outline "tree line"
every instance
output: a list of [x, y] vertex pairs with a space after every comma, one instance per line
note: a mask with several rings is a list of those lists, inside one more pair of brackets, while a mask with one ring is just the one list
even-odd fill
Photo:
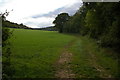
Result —
[[99, 3], [91, 2], [83, 2], [82, 8], [81, 6], [78, 11], [72, 16], [69, 16], [68, 13], [62, 13], [57, 16], [53, 22], [60, 33], [78, 33], [82, 35], [83, 36], [87, 35], [88, 36], [98, 41], [100, 44], [102, 46], [116, 48], [114, 49], [120, 50], [119, 47], [120, 49], [120, 9], [119, 11], [120, 7], [120, 2], [109, 3], [108, 2], [106, 3], [101, 3], [97, 2]]
[[25, 25], [21, 23], [21, 24], [16, 23], [8, 21], [9, 20], [5, 20], [2, 24], [5, 26], [3, 27], [14, 28], [27, 29], [28, 29], [30, 28]]

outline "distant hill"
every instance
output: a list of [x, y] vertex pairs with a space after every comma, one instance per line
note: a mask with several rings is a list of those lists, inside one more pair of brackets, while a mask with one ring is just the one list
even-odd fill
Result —
[[32, 29], [28, 27], [27, 26], [22, 24], [23, 23], [19, 24], [16, 23], [12, 22], [11, 22], [7, 20], [5, 21], [3, 21], [2, 25], [4, 25], [4, 27], [15, 28], [28, 29]]
[[48, 26], [50, 27], [38, 28], [31, 28], [34, 30], [42, 30], [53, 31], [57, 31], [56, 27], [52, 26]]
[[18, 23], [11, 22], [7, 20], [5, 21], [3, 21], [2, 25], [4, 25], [4, 27], [12, 28], [25, 29], [40, 30], [44, 30], [51, 31], [57, 31], [56, 27], [52, 26], [41, 28], [31, 28], [21, 23], [22, 24], [16, 24]]

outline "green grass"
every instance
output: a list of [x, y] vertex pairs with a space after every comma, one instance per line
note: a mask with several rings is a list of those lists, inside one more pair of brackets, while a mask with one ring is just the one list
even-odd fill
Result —
[[[70, 50], [73, 54], [74, 53], [73, 59], [71, 63], [72, 68], [71, 66], [71, 68], [76, 75], [77, 78], [99, 78], [108, 77], [105, 75], [111, 75], [113, 79], [114, 78], [118, 77], [118, 60], [109, 55], [108, 54], [109, 50], [108, 52], [107, 49], [98, 47], [94, 40], [91, 39], [87, 37], [79, 37], [76, 43], [72, 46], [71, 46]], [[104, 69], [105, 72], [101, 72], [96, 69], [96, 65], [97, 67], [100, 66]], [[91, 55], [92, 53], [95, 57], [94, 59]]]
[[56, 61], [60, 55], [61, 53], [62, 48], [66, 45], [72, 40], [76, 37], [68, 35], [57, 33], [59, 32], [48, 31], [32, 30], [14, 29], [12, 38], [10, 39], [12, 47], [11, 48], [12, 51], [11, 62], [15, 70], [15, 73], [14, 78], [50, 78], [54, 77], [54, 67], [53, 65]]
[[[12, 38], [10, 39], [11, 43], [11, 52], [12, 50], [11, 62], [15, 70], [14, 78], [54, 78], [55, 72], [55, 64], [59, 57], [62, 53], [63, 48], [67, 45], [73, 40], [76, 40], [73, 45], [70, 45], [69, 50], [73, 55], [72, 61], [69, 63], [73, 72], [76, 76], [76, 78], [97, 78], [106, 77], [110, 74], [113, 78], [118, 77], [118, 60], [110, 55], [115, 53], [113, 52], [108, 49], [98, 47], [94, 40], [91, 39], [87, 37], [82, 37], [77, 35], [77, 36], [65, 34], [61, 34], [57, 32], [53, 31], [48, 31], [32, 30], [18, 29], [14, 29]], [[98, 66], [101, 66], [103, 70], [102, 72], [96, 69], [100, 67]]]

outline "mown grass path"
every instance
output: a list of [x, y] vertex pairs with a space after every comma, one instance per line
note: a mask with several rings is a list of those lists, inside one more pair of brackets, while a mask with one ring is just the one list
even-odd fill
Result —
[[90, 39], [86, 37], [76, 36], [76, 39], [72, 41], [66, 46], [63, 49], [63, 53], [62, 51], [61, 55], [56, 64], [57, 65], [56, 68], [56, 72], [55, 76], [58, 78], [115, 78], [119, 75], [117, 73], [118, 68], [117, 64], [117, 59], [114, 59], [111, 55], [110, 57], [110, 52], [108, 56], [107, 54], [109, 53], [105, 51], [108, 49], [103, 50], [102, 48], [98, 47], [98, 45], [93, 41], [95, 40], [90, 40]]
[[114, 78], [118, 77], [118, 57], [116, 56], [112, 57], [114, 56], [112, 55], [116, 53], [111, 50], [106, 48], [102, 48], [98, 46], [95, 42], [95, 40], [89, 39], [91, 38], [79, 36], [78, 39], [73, 46], [71, 46], [69, 50], [73, 53], [73, 58], [71, 62], [71, 66], [72, 66], [71, 68], [76, 75], [77, 78]]
[[71, 61], [73, 53], [72, 55], [72, 53], [68, 51], [68, 48], [73, 45], [76, 40], [75, 38], [74, 40], [72, 40], [69, 44], [64, 47], [62, 53], [59, 58], [57, 62], [56, 63], [56, 72], [55, 76], [58, 78], [75, 78], [75, 75], [70, 68], [72, 66], [70, 65], [69, 65]]

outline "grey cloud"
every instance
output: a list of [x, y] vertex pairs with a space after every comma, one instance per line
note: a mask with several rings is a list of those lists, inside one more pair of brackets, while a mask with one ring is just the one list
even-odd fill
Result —
[[[74, 15], [79, 8], [80, 6], [81, 8], [82, 3], [80, 2], [78, 3], [76, 3], [70, 6], [65, 6], [57, 9], [53, 11], [46, 14], [41, 14], [43, 15], [40, 14], [31, 16], [31, 18], [37, 18], [35, 19], [39, 18], [44, 17], [54, 18], [59, 14], [64, 12], [69, 14], [70, 15]], [[42, 27], [47, 27], [53, 25], [52, 22], [53, 21], [50, 21], [46, 22], [38, 22], [40, 23], [36, 22], [28, 22], [24, 24], [34, 25], [41, 28]]]
[[32, 16], [32, 18], [46, 17], [55, 17], [62, 12], [65, 12], [69, 14], [70, 15], [76, 14], [75, 13], [79, 8], [82, 4], [81, 1], [80, 3], [76, 3], [71, 6], [67, 7], [66, 6], [59, 8], [52, 12], [46, 13], [48, 14], [36, 15]]

